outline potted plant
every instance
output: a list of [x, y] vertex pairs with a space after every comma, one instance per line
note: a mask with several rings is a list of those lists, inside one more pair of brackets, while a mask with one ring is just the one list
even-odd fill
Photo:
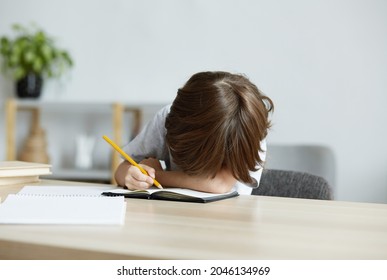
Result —
[[16, 34], [16, 38], [11, 38], [4, 36], [0, 38], [0, 54], [3, 59], [3, 71], [12, 75], [13, 80], [16, 82], [16, 90], [17, 96], [21, 98], [32, 97], [36, 98], [40, 96], [44, 78], [60, 77], [66, 69], [72, 66], [73, 62], [68, 52], [56, 47], [54, 39], [50, 37], [42, 30], [36, 27], [30, 29], [15, 23], [12, 27]]

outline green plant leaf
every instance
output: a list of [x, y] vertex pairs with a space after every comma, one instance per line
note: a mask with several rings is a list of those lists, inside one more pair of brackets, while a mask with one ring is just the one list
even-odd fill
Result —
[[16, 68], [14, 72], [14, 76], [15, 80], [18, 80], [22, 78], [27, 74], [25, 70], [23, 68], [19, 67], [17, 68]]
[[25, 62], [30, 63], [32, 63], [34, 61], [35, 57], [35, 53], [31, 50], [27, 50], [24, 54], [24, 58]]
[[50, 46], [45, 44], [44, 44], [40, 46], [40, 51], [42, 54], [42, 55], [47, 62], [48, 62], [52, 59], [53, 55], [52, 54], [52, 50]]
[[42, 58], [38, 57], [37, 56], [33, 62], [33, 66], [32, 67], [34, 72], [36, 73], [40, 73], [42, 71], [43, 67], [43, 62]]
[[12, 69], [12, 67], [16, 67], [19, 63], [19, 55], [15, 53], [13, 54], [9, 57], [9, 65]]
[[9, 38], [3, 37], [2, 37], [0, 41], [0, 45], [1, 53], [4, 55], [9, 52], [10, 47], [10, 43], [8, 39]]
[[46, 41], [46, 37], [43, 31], [38, 31], [35, 35], [35, 36], [34, 40], [39, 43], [42, 43]]

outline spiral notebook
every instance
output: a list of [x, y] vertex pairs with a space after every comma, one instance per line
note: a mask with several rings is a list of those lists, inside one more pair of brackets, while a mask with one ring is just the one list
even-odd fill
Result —
[[120, 225], [124, 224], [126, 209], [126, 204], [123, 197], [105, 197], [100, 195], [102, 191], [107, 191], [106, 187], [77, 187], [43, 186], [26, 186], [17, 194], [10, 194], [3, 203], [0, 204], [0, 224], [61, 224], [94, 225]]

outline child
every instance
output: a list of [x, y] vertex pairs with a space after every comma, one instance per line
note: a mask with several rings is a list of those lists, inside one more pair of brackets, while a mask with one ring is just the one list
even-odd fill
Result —
[[[200, 72], [192, 76], [182, 88], [178, 90], [177, 95], [172, 104], [160, 110], [149, 124], [127, 145], [123, 149], [148, 172], [149, 176], [142, 174], [138, 168], [133, 166], [127, 161], [122, 162], [116, 170], [115, 177], [118, 184], [132, 190], [149, 188], [153, 183], [153, 177], [163, 186], [184, 188], [213, 193], [225, 193], [235, 187], [240, 194], [251, 194], [253, 188], [258, 187], [266, 152], [266, 144], [265, 140], [270, 124], [268, 116], [273, 109], [273, 102], [259, 91], [257, 87], [244, 76], [225, 72]], [[159, 161], [164, 161], [166, 166], [164, 171]]]

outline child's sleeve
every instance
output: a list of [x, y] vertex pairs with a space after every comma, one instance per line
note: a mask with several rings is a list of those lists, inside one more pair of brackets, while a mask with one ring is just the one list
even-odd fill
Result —
[[170, 104], [160, 110], [153, 118], [141, 131], [133, 140], [123, 147], [123, 150], [127, 153], [137, 162], [139, 162], [146, 158], [151, 157], [156, 158], [160, 160], [166, 160], [168, 156], [168, 150], [166, 146], [165, 135], [166, 137], [165, 120], [170, 110]]

